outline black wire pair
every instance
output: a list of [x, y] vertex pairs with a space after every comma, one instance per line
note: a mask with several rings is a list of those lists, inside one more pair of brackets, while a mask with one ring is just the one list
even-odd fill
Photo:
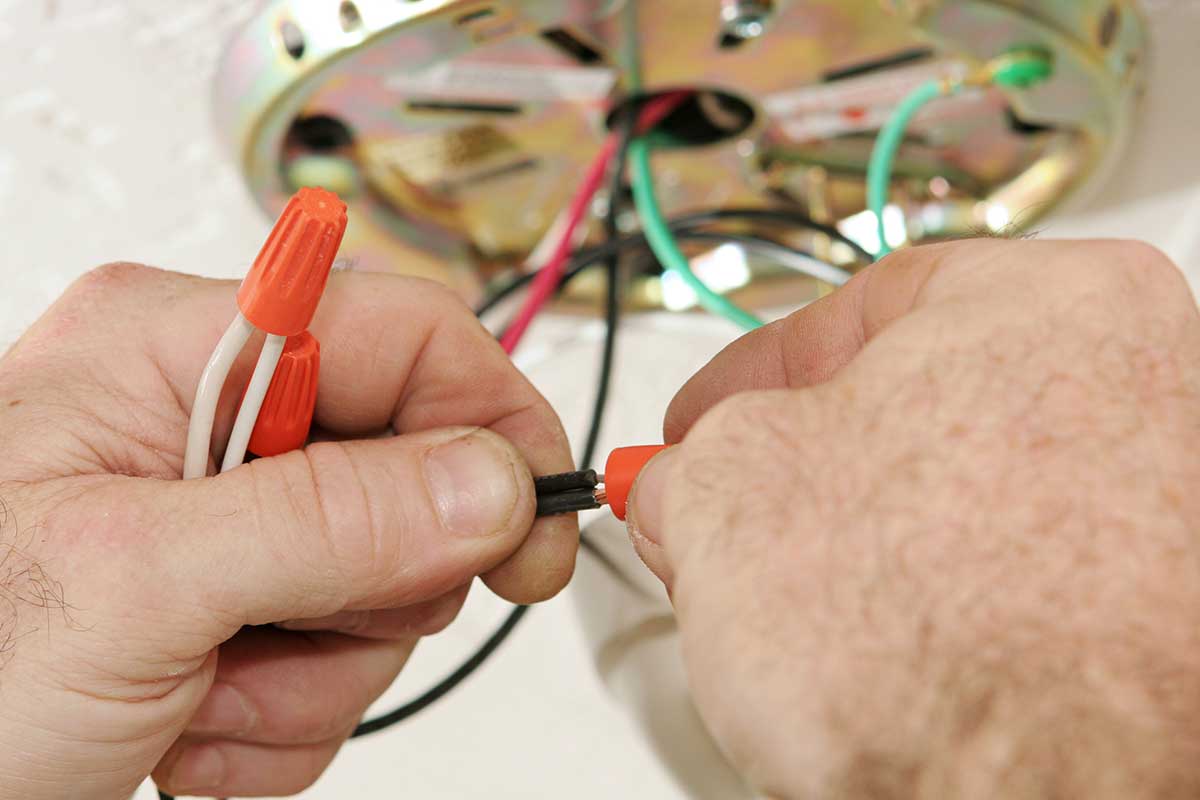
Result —
[[600, 480], [595, 470], [589, 469], [535, 478], [535, 484], [538, 518], [601, 508], [601, 498], [596, 495]]

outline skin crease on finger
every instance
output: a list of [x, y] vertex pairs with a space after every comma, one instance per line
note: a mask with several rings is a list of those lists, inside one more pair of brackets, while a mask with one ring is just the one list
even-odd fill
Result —
[[[984, 250], [945, 245], [904, 312], [861, 337], [863, 347], [816, 387], [715, 393], [721, 378], [698, 376], [714, 407], [700, 411], [670, 462], [657, 536], [670, 571], [692, 687], [702, 714], [730, 757], [766, 792], [788, 798], [1095, 797], [1193, 797], [1200, 793], [1200, 536], [1200, 498], [1187, 489], [1200, 481], [1200, 323], [1190, 294], [1175, 268], [1147, 247], [1122, 243], [990, 243]], [[923, 258], [919, 248], [880, 268]], [[726, 389], [754, 378], [729, 376]], [[690, 414], [705, 405], [677, 400]]]
[[[178, 481], [193, 391], [208, 354], [235, 310], [235, 285], [120, 263], [96, 270], [78, 281], [0, 361], [0, 571], [0, 800], [127, 797], [175, 742], [220, 741], [233, 793], [298, 791], [315, 778], [374, 697], [391, 681], [417, 636], [443, 627], [458, 611], [471, 581], [482, 574], [504, 595], [533, 602], [553, 595], [570, 577], [579, 529], [572, 518], [532, 525], [534, 502], [530, 469], [558, 472], [572, 464], [566, 438], [552, 410], [461, 303], [435, 284], [389, 276], [334, 276], [312, 329], [323, 345], [318, 414], [327, 442], [203, 480]], [[331, 637], [346, 644], [324, 650], [272, 651], [259, 639], [242, 659], [232, 657], [246, 624], [328, 617], [347, 612], [369, 615], [346, 626], [358, 635], [269, 629], [292, 644]], [[238, 362], [219, 406], [214, 438], [227, 432], [254, 355], [249, 352]], [[327, 686], [333, 679], [344, 692], [320, 692], [324, 704], [300, 704], [273, 691], [281, 686]], [[396, 437], [352, 442], [359, 427], [397, 430]], [[458, 477], [483, 474], [488, 479], [464, 485]], [[381, 328], [395, 332], [390, 343], [378, 339]], [[183, 732], [192, 718], [205, 732]], [[288, 786], [269, 782], [272, 776], [289, 776]]]

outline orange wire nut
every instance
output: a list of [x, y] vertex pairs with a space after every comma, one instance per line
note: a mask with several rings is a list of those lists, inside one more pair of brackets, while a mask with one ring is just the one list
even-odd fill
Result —
[[324, 289], [347, 223], [346, 205], [334, 194], [319, 188], [301, 188], [288, 202], [238, 291], [237, 302], [243, 315], [253, 326], [270, 334], [292, 337], [306, 330], [312, 319]]
[[626, 508], [629, 494], [640, 472], [652, 458], [667, 447], [666, 445], [649, 445], [620, 448], [611, 452], [606, 464], [604, 478], [604, 486], [608, 504], [614, 516], [623, 521], [626, 517]]
[[307, 440], [311, 425], [316, 399], [320, 358], [320, 344], [309, 332], [305, 331], [288, 339], [265, 397], [247, 447], [248, 451], [260, 457], [269, 457], [302, 448]]

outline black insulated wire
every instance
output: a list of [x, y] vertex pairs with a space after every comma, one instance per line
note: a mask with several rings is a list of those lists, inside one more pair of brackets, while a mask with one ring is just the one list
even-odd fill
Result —
[[621, 258], [619, 221], [626, 194], [624, 177], [630, 145], [636, 132], [637, 115], [635, 107], [629, 106], [619, 121], [618, 144], [615, 153], [609, 185], [608, 206], [604, 221], [605, 244], [615, 249], [605, 257], [606, 284], [605, 307], [605, 334], [591, 419], [579, 463], [585, 469], [591, 467], [598, 444], [612, 381], [616, 342], [621, 312]]
[[529, 609], [526, 605], [515, 606], [504, 621], [472, 656], [462, 663], [456, 670], [418, 697], [393, 711], [365, 721], [359, 724], [350, 737], [355, 738], [377, 732], [400, 722], [418, 713], [439, 700], [474, 672], [505, 640]]
[[535, 491], [538, 497], [574, 490], [583, 489], [594, 490], [599, 484], [599, 477], [595, 470], [590, 469], [540, 477], [534, 479]]
[[585, 489], [578, 489], [550, 495], [537, 497], [537, 517], [547, 517], [601, 508], [601, 504], [596, 498], [593, 490]]
[[534, 482], [537, 498], [537, 517], [543, 517], [594, 509], [601, 505], [595, 497], [595, 491], [599, 483], [598, 474], [593, 470], [583, 470], [536, 478]]

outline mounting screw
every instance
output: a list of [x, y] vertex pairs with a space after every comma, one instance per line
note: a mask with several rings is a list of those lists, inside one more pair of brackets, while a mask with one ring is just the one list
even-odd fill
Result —
[[742, 41], [757, 38], [763, 34], [767, 23], [776, 10], [774, 0], [721, 0], [721, 19], [723, 36]]

